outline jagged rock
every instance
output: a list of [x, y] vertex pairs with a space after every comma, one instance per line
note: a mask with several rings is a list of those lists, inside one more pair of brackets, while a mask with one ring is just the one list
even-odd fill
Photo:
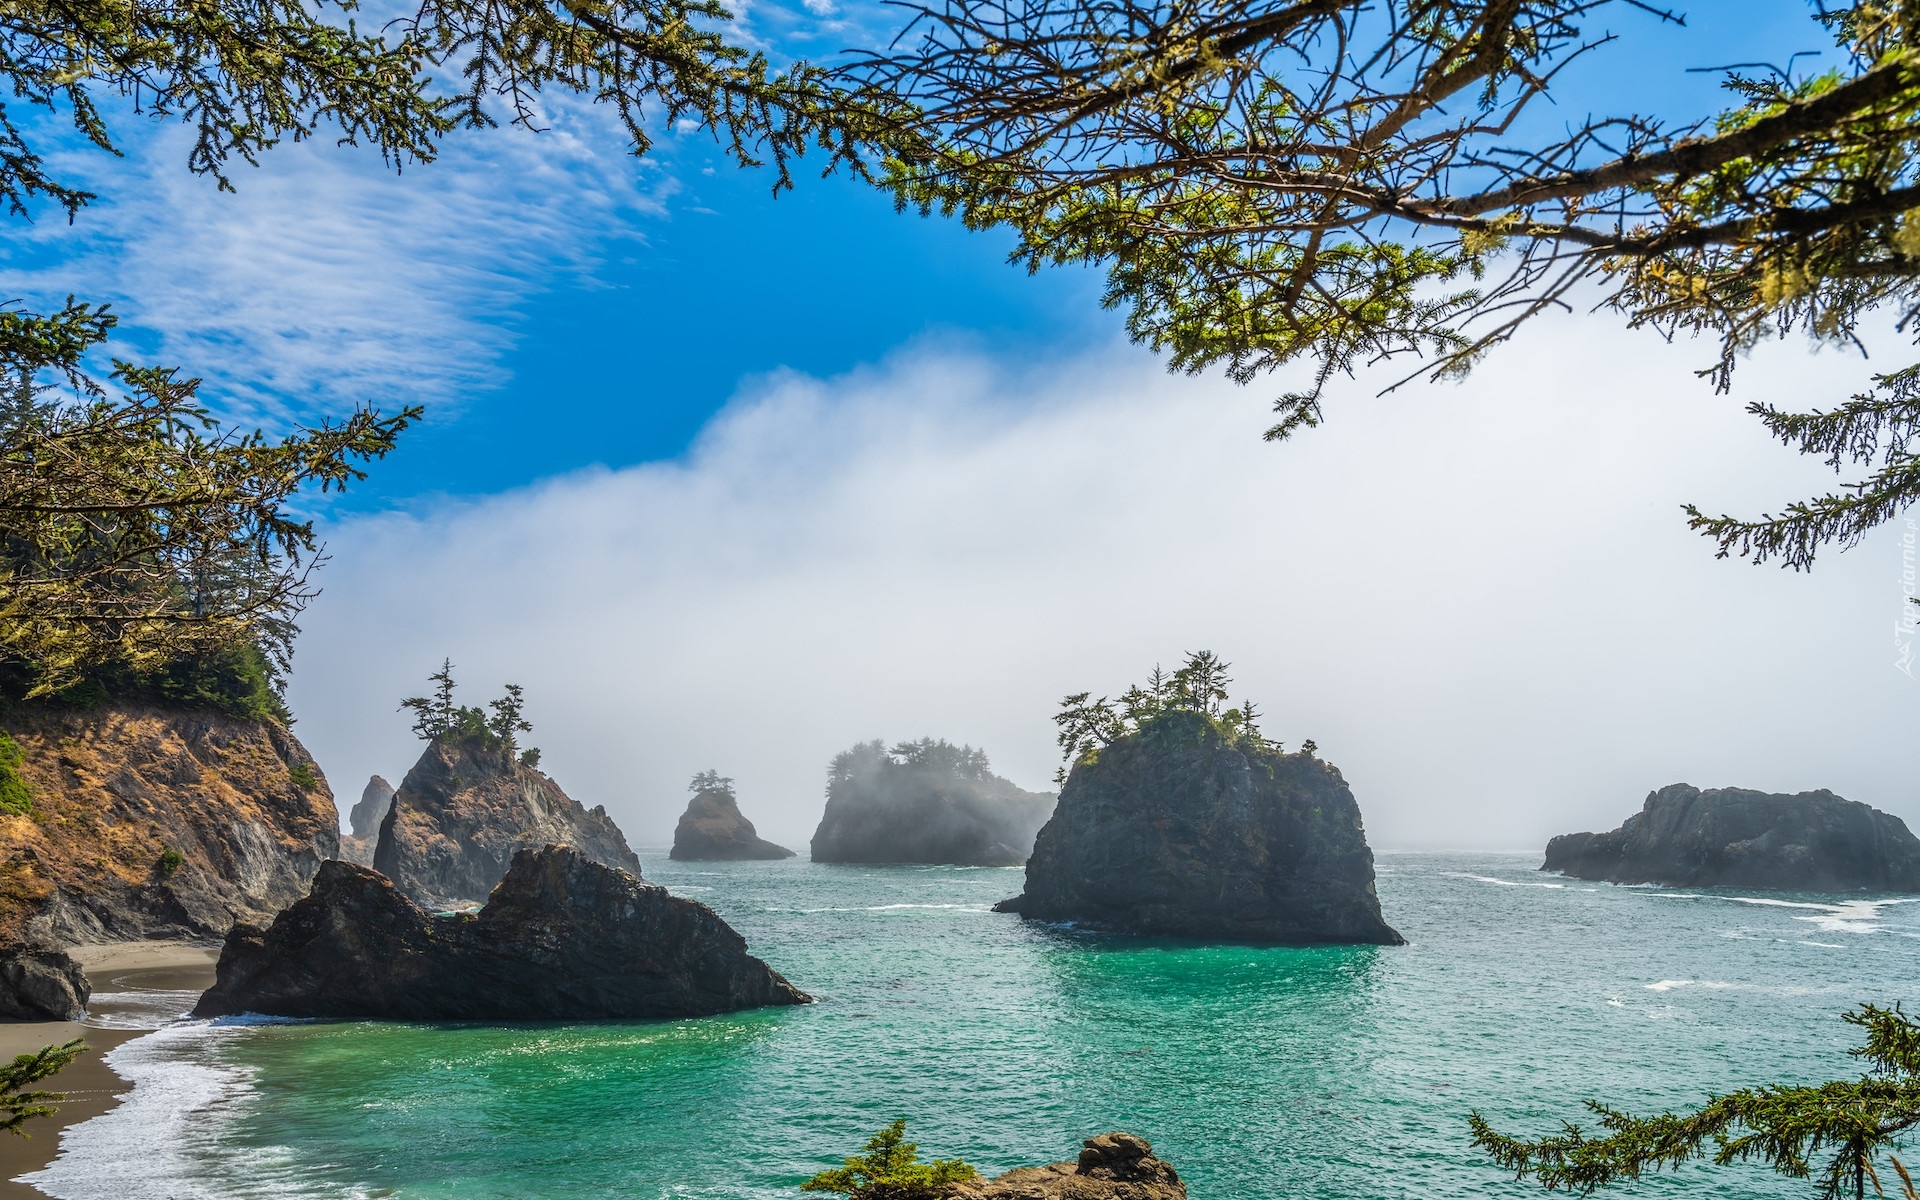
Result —
[[989, 771], [985, 752], [930, 739], [887, 748], [879, 741], [861, 744], [835, 757], [830, 769], [827, 805], [810, 845], [812, 861], [839, 863], [916, 863], [1011, 867], [1027, 860], [1035, 834], [1053, 808], [1053, 794], [1028, 792]]
[[1374, 865], [1356, 802], [1337, 768], [1305, 753], [1290, 755], [1231, 741], [1203, 713], [1171, 709], [1075, 765], [1027, 864], [1025, 893], [996, 907], [1034, 919], [1125, 932], [1273, 943], [1403, 943], [1382, 918], [1374, 883]]
[[373, 864], [409, 898], [430, 909], [444, 909], [484, 901], [521, 848], [567, 843], [590, 860], [640, 876], [641, 865], [604, 807], [583, 808], [546, 775], [515, 760], [510, 751], [475, 743], [434, 740], [430, 742], [399, 788], [382, 825]]
[[690, 1017], [763, 1006], [807, 1003], [811, 999], [746, 950], [746, 941], [711, 910], [561, 845], [517, 851], [505, 876], [478, 914], [433, 915], [413, 903], [376, 871], [335, 860], [322, 866], [310, 895], [284, 911], [268, 929], [237, 925], [222, 949], [215, 986], [202, 995], [194, 1011], [201, 1017], [252, 1012], [278, 1016], [364, 1019], [517, 1021]]
[[370, 866], [373, 862], [379, 828], [391, 806], [395, 791], [392, 785], [381, 776], [373, 775], [363, 790], [360, 800], [355, 804], [349, 816], [350, 833], [341, 837], [340, 857], [344, 860]]
[[90, 983], [82, 968], [63, 951], [42, 946], [14, 947], [0, 953], [0, 1021], [77, 1021], [82, 1017], [91, 993]]
[[1541, 869], [1588, 880], [1685, 886], [1816, 891], [1920, 891], [1920, 843], [1901, 819], [1823, 790], [1786, 795], [1731, 788], [1703, 790], [1679, 783], [1649, 793], [1641, 812], [1628, 817], [1620, 828], [1604, 833], [1574, 833], [1551, 839]]
[[946, 1194], [954, 1200], [1185, 1200], [1187, 1192], [1172, 1166], [1152, 1155], [1152, 1147], [1145, 1139], [1124, 1133], [1110, 1133], [1087, 1139], [1076, 1162], [1062, 1162], [1040, 1167], [1018, 1168], [990, 1180], [978, 1179], [950, 1185]]
[[758, 837], [755, 827], [740, 811], [733, 792], [723, 789], [705, 789], [694, 795], [678, 823], [669, 857], [674, 860], [695, 861], [725, 861], [770, 860], [794, 857], [795, 852]]
[[239, 919], [264, 920], [305, 893], [320, 862], [339, 853], [338, 814], [325, 779], [300, 742], [282, 725], [206, 712], [178, 712], [144, 704], [108, 703], [86, 710], [27, 707], [10, 710], [3, 725], [24, 752], [20, 772], [32, 791], [30, 814], [0, 814], [0, 944], [58, 946], [155, 938], [220, 938]]

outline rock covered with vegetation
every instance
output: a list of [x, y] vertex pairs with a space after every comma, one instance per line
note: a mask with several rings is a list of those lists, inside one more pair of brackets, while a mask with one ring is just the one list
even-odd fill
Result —
[[379, 830], [391, 805], [395, 792], [394, 787], [380, 775], [373, 775], [349, 815], [350, 832], [341, 838], [340, 858], [363, 865], [372, 865]]
[[521, 718], [521, 689], [509, 684], [506, 695], [490, 704], [492, 714], [454, 704], [450, 663], [435, 676], [436, 696], [406, 701], [418, 716], [414, 730], [429, 742], [395, 794], [379, 833], [373, 864], [413, 901], [435, 910], [483, 902], [521, 848], [564, 843], [595, 862], [640, 876], [641, 865], [604, 807], [585, 808], [536, 767], [539, 751], [520, 749], [515, 736], [531, 727]]
[[153, 938], [220, 938], [238, 920], [264, 920], [305, 893], [320, 863], [338, 854], [338, 814], [324, 776], [295, 736], [276, 718], [238, 716], [211, 708], [182, 711], [144, 702], [104, 701], [92, 707], [17, 705], [6, 713], [0, 744], [0, 945], [68, 945]]
[[1641, 811], [1610, 832], [1565, 834], [1550, 840], [1542, 869], [1588, 880], [1687, 886], [1817, 891], [1920, 891], [1920, 843], [1901, 819], [1823, 790], [1787, 795], [1733, 788], [1704, 790], [1676, 783], [1648, 794]]
[[793, 851], [760, 838], [753, 824], [740, 812], [731, 779], [719, 775], [717, 771], [708, 770], [695, 775], [689, 788], [694, 794], [678, 823], [669, 857], [680, 861], [729, 861], [774, 860], [794, 857]]
[[749, 955], [744, 939], [709, 909], [561, 845], [520, 851], [480, 912], [436, 916], [413, 903], [383, 875], [341, 860], [324, 864], [309, 895], [280, 914], [269, 928], [236, 925], [222, 950], [215, 986], [203, 994], [194, 1011], [201, 1017], [249, 1012], [289, 1017], [492, 1021], [681, 1018], [810, 1000], [762, 961]]
[[1148, 688], [1132, 688], [1118, 703], [1069, 696], [1058, 719], [1070, 767], [1055, 813], [1036, 838], [1023, 894], [998, 907], [1033, 918], [1125, 932], [1278, 943], [1401, 943], [1399, 935], [1384, 922], [1375, 888], [1373, 859], [1354, 797], [1337, 769], [1316, 757], [1311, 742], [1294, 755], [1260, 735], [1250, 703], [1226, 710], [1225, 664], [1202, 652], [1169, 677], [1156, 671]]
[[810, 846], [813, 861], [843, 863], [919, 863], [1006, 867], [1024, 862], [1055, 800], [1052, 794], [1026, 791], [991, 772], [985, 752], [930, 738], [886, 748], [880, 740], [861, 744], [836, 756], [830, 767], [826, 807]]

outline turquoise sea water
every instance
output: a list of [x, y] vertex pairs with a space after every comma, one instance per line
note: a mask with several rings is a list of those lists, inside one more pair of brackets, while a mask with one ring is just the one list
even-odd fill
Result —
[[[58, 1163], [31, 1181], [67, 1200], [161, 1197], [797, 1197], [796, 1184], [899, 1115], [925, 1154], [963, 1157], [988, 1172], [1071, 1157], [1083, 1137], [1117, 1128], [1148, 1136], [1201, 1200], [1262, 1197], [1539, 1196], [1492, 1169], [1467, 1148], [1466, 1114], [1476, 1107], [1510, 1130], [1544, 1132], [1591, 1095], [1642, 1109], [1694, 1101], [1714, 1087], [1854, 1074], [1842, 1012], [1858, 1000], [1916, 1000], [1920, 905], [1884, 900], [1594, 885], [1536, 873], [1537, 856], [1381, 854], [1379, 887], [1386, 916], [1411, 942], [1402, 948], [1249, 948], [1134, 939], [1028, 925], [987, 908], [1020, 888], [1020, 870], [832, 867], [807, 863], [677, 864], [643, 851], [648, 877], [715, 908], [817, 1005], [683, 1022], [500, 1027], [178, 1022], [126, 1045], [111, 1060], [138, 1085], [123, 1108], [68, 1131]], [[1810, 1196], [1808, 1188], [1751, 1170], [1693, 1169], [1637, 1185], [1634, 1195]]]

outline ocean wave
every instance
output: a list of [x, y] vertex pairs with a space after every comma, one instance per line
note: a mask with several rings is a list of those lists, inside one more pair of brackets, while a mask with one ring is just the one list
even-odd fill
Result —
[[1508, 887], [1534, 887], [1559, 890], [1564, 889], [1566, 885], [1562, 883], [1530, 881], [1511, 881], [1475, 874], [1455, 872], [1445, 872], [1446, 877], [1465, 879]]
[[88, 1027], [118, 1030], [157, 1030], [188, 1016], [201, 993], [194, 991], [140, 989], [132, 991], [91, 993], [84, 1022]]
[[952, 903], [892, 903], [872, 906], [835, 906], [812, 908], [791, 908], [771, 907], [764, 911], [776, 913], [813, 914], [843, 912], [879, 912], [914, 909], [937, 910], [952, 910], [985, 913], [992, 913], [992, 905]]
[[1886, 927], [1880, 923], [1885, 909], [1893, 906], [1920, 902], [1920, 897], [1849, 900], [1834, 902], [1793, 901], [1767, 897], [1728, 896], [1700, 893], [1648, 892], [1651, 898], [1732, 902], [1757, 907], [1803, 910], [1810, 914], [1791, 918], [1810, 923], [1823, 932], [1864, 934], [1882, 931]]

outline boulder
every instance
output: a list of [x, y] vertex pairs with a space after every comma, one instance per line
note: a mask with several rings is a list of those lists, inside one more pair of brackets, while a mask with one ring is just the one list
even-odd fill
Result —
[[378, 872], [341, 861], [324, 863], [309, 894], [265, 927], [237, 925], [221, 950], [215, 986], [202, 995], [193, 1011], [203, 1017], [251, 1012], [286, 1017], [439, 1021], [525, 1021], [693, 1017], [763, 1006], [807, 1003], [809, 999], [759, 959], [749, 956], [744, 939], [711, 910], [561, 845], [516, 851], [509, 869], [480, 912], [437, 915], [420, 908]]
[[929, 738], [888, 748], [878, 741], [861, 744], [837, 756], [830, 767], [827, 805], [810, 847], [815, 862], [884, 864], [895, 863], [1012, 866], [1026, 861], [1036, 833], [1054, 806], [1053, 794], [1028, 792], [991, 772], [983, 751]]
[[1403, 943], [1384, 921], [1375, 888], [1373, 859], [1354, 797], [1337, 768], [1306, 753], [1284, 754], [1267, 743], [1232, 736], [1202, 712], [1172, 708], [1076, 763], [1027, 863], [1025, 893], [997, 907], [1033, 919], [1122, 932], [1265, 943]]
[[669, 857], [676, 861], [723, 861], [774, 860], [794, 857], [795, 852], [758, 837], [755, 827], [740, 811], [735, 796], [728, 789], [705, 789], [693, 796], [678, 823]]
[[63, 951], [43, 946], [20, 946], [0, 952], [0, 1021], [77, 1021], [82, 1017], [91, 993], [90, 983], [81, 967]]
[[1152, 1155], [1152, 1147], [1145, 1139], [1124, 1133], [1110, 1133], [1087, 1139], [1077, 1161], [1015, 1169], [992, 1179], [980, 1178], [950, 1185], [946, 1194], [954, 1200], [1185, 1200], [1188, 1193], [1172, 1167]]
[[178, 711], [141, 703], [108, 702], [89, 709], [17, 706], [7, 712], [3, 725], [22, 751], [19, 772], [31, 791], [29, 812], [0, 812], [0, 945], [71, 945], [149, 939], [219, 939], [238, 920], [262, 921], [305, 894], [321, 862], [339, 854], [339, 818], [326, 779], [298, 739], [276, 721], [241, 719], [215, 712]]
[[340, 858], [363, 865], [372, 865], [379, 830], [392, 803], [395, 791], [392, 785], [381, 776], [373, 775], [349, 815], [350, 833], [341, 837]]
[[430, 909], [439, 910], [480, 903], [488, 896], [520, 849], [564, 843], [589, 860], [639, 876], [642, 866], [604, 807], [588, 809], [566, 795], [551, 778], [516, 759], [511, 751], [475, 741], [431, 740], [397, 791], [381, 828], [372, 863], [407, 897]]
[[1564, 834], [1549, 841], [1542, 869], [1588, 880], [1682, 886], [1833, 892], [1858, 890], [1920, 892], [1920, 843], [1901, 819], [1823, 790], [1787, 795], [1733, 788], [1704, 790], [1677, 783], [1650, 793], [1640, 810], [1612, 832]]

